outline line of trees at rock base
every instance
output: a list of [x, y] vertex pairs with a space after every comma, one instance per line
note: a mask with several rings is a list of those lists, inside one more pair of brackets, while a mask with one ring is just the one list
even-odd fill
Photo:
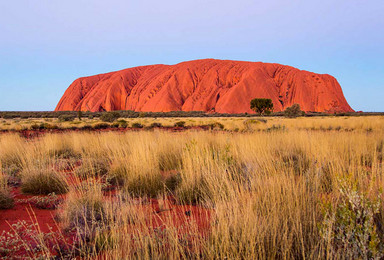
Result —
[[295, 104], [283, 111], [279, 112], [273, 112], [273, 103], [271, 99], [256, 98], [251, 101], [250, 104], [251, 109], [256, 112], [255, 114], [245, 113], [232, 114], [228, 113], [209, 113], [202, 111], [181, 111], [159, 112], [142, 112], [126, 110], [107, 112], [73, 111], [30, 111], [32, 112], [24, 111], [6, 111], [0, 112], [0, 118], [5, 119], [14, 119], [18, 118], [22, 119], [35, 118], [57, 118], [61, 121], [71, 121], [77, 118], [81, 120], [83, 118], [87, 118], [91, 119], [96, 118], [104, 119], [103, 121], [109, 122], [118, 116], [121, 118], [135, 118], [146, 117], [150, 118], [173, 117], [243, 117], [268, 116], [279, 117], [283, 116], [288, 117], [307, 116], [305, 117], [322, 116], [365, 116], [384, 115], [382, 112], [348, 112], [336, 113], [314, 112], [307, 112], [301, 111], [299, 104]]

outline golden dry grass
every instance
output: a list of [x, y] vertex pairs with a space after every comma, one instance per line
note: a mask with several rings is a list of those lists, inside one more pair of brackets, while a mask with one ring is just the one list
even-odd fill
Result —
[[[80, 133], [48, 134], [34, 140], [26, 140], [13, 133], [0, 135], [0, 159], [4, 173], [11, 165], [23, 169], [20, 174], [28, 174], [30, 168], [45, 168], [54, 169], [60, 161], [65, 160], [71, 168], [76, 168], [76, 161], [102, 161], [108, 169], [98, 175], [95, 164], [90, 163], [90, 169], [85, 176], [73, 176], [78, 184], [70, 187], [67, 199], [60, 209], [63, 213], [62, 225], [75, 229], [88, 239], [79, 246], [87, 257], [94, 257], [99, 254], [108, 259], [137, 258], [172, 259], [315, 259], [334, 258], [341, 259], [350, 257], [373, 258], [381, 255], [373, 252], [383, 250], [383, 204], [380, 199], [379, 211], [375, 213], [374, 231], [368, 228], [371, 235], [378, 234], [380, 243], [374, 246], [371, 237], [363, 239], [353, 237], [362, 247], [368, 245], [368, 250], [346, 254], [354, 248], [348, 243], [331, 236], [326, 237], [323, 229], [339, 225], [337, 218], [327, 227], [327, 214], [336, 213], [339, 205], [344, 201], [342, 189], [345, 185], [359, 196], [373, 201], [382, 198], [383, 178], [384, 118], [380, 117], [326, 118], [300, 118], [296, 119], [268, 118], [266, 123], [258, 122], [245, 122], [249, 118], [193, 118], [181, 119], [191, 125], [205, 124], [214, 121], [224, 124], [225, 129], [240, 131], [189, 131], [178, 133], [164, 132], [159, 130], [119, 133]], [[171, 219], [164, 219], [164, 230], [152, 230], [147, 218], [149, 213], [144, 203], [137, 203], [146, 197], [163, 198], [168, 195], [173, 195], [179, 204], [195, 204], [208, 209], [212, 213], [210, 229], [203, 235], [198, 230], [197, 223], [187, 222], [189, 226], [180, 236], [180, 230], [173, 225]], [[111, 179], [118, 183], [117, 200], [103, 200], [101, 181], [107, 185]], [[172, 125], [179, 119], [171, 118], [157, 119], [139, 118], [130, 121], [149, 125], [154, 122], [160, 122], [164, 125]], [[352, 214], [348, 211], [345, 216], [353, 218]], [[167, 185], [171, 176], [172, 187]]]

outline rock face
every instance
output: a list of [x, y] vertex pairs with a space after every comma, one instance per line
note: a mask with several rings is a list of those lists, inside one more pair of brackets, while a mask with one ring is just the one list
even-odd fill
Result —
[[298, 103], [303, 111], [330, 112], [346, 112], [353, 111], [346, 101], [341, 88], [336, 79], [329, 75], [317, 74], [278, 64], [272, 64], [266, 63], [207, 59], [180, 63], [175, 65], [154, 65], [137, 67], [78, 79], [71, 84], [56, 107], [55, 111], [100, 111], [125, 110], [162, 112], [173, 111], [200, 111], [226, 113], [251, 113], [250, 106], [251, 99], [258, 98], [271, 98], [274, 104], [274, 111], [281, 111], [293, 104]]

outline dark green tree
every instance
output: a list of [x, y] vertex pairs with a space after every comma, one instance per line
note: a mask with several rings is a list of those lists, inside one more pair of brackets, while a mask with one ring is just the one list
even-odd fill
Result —
[[271, 99], [260, 98], [256, 98], [250, 101], [250, 108], [257, 113], [261, 115], [264, 114], [268, 114], [272, 112], [273, 110], [273, 103]]

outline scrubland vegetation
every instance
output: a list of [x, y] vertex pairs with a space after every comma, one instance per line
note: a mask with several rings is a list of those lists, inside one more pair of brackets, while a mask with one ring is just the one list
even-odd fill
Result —
[[[284, 119], [280, 118], [164, 118], [160, 119], [140, 118], [126, 120], [127, 124], [137, 123], [147, 127], [155, 123], [172, 126], [181, 120], [187, 125], [215, 123], [219, 126], [207, 131], [193, 129], [181, 132], [167, 132], [158, 129], [122, 132], [82, 132], [48, 133], [34, 139], [26, 139], [15, 133], [0, 134], [0, 214], [7, 214], [5, 208], [11, 208], [15, 202], [11, 191], [17, 189], [26, 194], [30, 194], [32, 204], [43, 208], [54, 205], [58, 230], [47, 233], [22, 223], [15, 223], [9, 234], [0, 235], [0, 257], [11, 257], [24, 248], [30, 258], [56, 256], [60, 259], [73, 257], [117, 259], [304, 259], [381, 259], [384, 255], [384, 210], [383, 193], [384, 117], [340, 117]], [[22, 229], [30, 231], [27, 239], [19, 234]]]

